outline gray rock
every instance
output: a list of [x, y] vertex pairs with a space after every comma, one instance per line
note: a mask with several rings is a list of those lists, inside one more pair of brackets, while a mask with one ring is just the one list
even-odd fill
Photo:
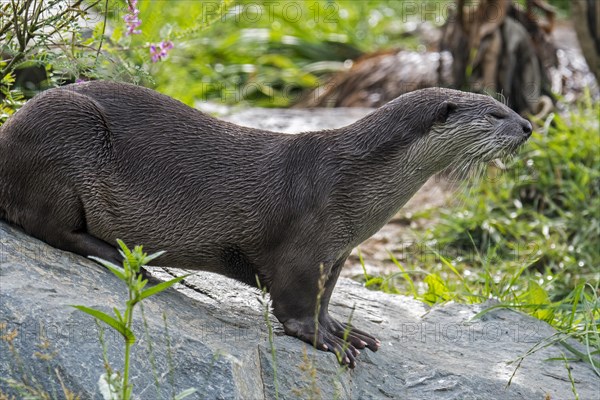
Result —
[[[136, 397], [142, 399], [169, 398], [172, 394], [191, 387], [199, 389], [191, 398], [216, 399], [270, 399], [278, 396], [282, 399], [311, 398], [338, 399], [542, 399], [547, 395], [553, 399], [574, 398], [564, 361], [550, 361], [562, 357], [565, 348], [549, 346], [525, 358], [508, 388], [507, 383], [516, 366], [508, 363], [524, 354], [539, 341], [557, 333], [545, 323], [514, 311], [498, 309], [472, 321], [473, 316], [490, 304], [470, 306], [451, 303], [431, 309], [413, 299], [368, 290], [353, 281], [341, 279], [332, 298], [331, 311], [335, 315], [377, 335], [383, 346], [376, 354], [364, 349], [355, 370], [341, 370], [333, 354], [317, 351], [300, 341], [284, 335], [279, 324], [271, 315], [266, 319], [260, 291], [213, 274], [197, 273], [180, 285], [143, 302], [148, 336], [139, 310], [135, 319], [138, 342], [134, 346], [131, 374]], [[124, 285], [104, 268], [79, 256], [52, 248], [15, 228], [0, 222], [0, 382], [0, 392], [21, 397], [7, 379], [15, 380], [63, 399], [61, 384], [84, 399], [100, 398], [97, 383], [103, 371], [103, 353], [96, 324], [92, 318], [69, 306], [81, 304], [108, 311], [113, 307], [121, 307], [125, 299]], [[586, 363], [569, 362], [576, 389], [581, 399], [597, 399], [600, 380]], [[109, 328], [103, 334], [107, 357], [116, 369], [122, 368], [122, 339]], [[156, 268], [153, 273], [164, 276], [182, 272]], [[274, 360], [269, 342], [268, 324], [273, 328]], [[156, 390], [152, 370], [154, 364], [160, 389]], [[168, 330], [167, 336], [162, 315], [166, 315]]]
[[295, 133], [318, 130], [339, 128], [348, 125], [365, 116], [374, 110], [369, 108], [323, 108], [301, 109], [272, 109], [250, 108], [233, 114], [224, 118], [225, 119], [240, 125], [280, 132], [289, 133]]

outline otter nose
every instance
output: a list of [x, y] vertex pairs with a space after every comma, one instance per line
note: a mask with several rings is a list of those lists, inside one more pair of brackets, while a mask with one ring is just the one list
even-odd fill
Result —
[[527, 136], [528, 137], [531, 135], [532, 131], [532, 126], [530, 122], [526, 120], [523, 120], [523, 124], [522, 125], [523, 131]]

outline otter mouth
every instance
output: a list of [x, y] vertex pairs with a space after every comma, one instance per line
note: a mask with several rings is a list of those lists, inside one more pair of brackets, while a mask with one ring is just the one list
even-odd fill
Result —
[[499, 140], [498, 140], [494, 149], [482, 155], [481, 161], [489, 163], [501, 169], [507, 169], [502, 160], [511, 159], [525, 143], [531, 134], [526, 135], [504, 136]]
[[508, 143], [504, 145], [501, 149], [495, 151], [491, 154], [487, 154], [482, 157], [481, 161], [497, 168], [505, 172], [508, 168], [505, 163], [509, 161], [513, 158], [518, 151], [521, 146], [528, 140], [528, 136], [521, 139], [516, 140], [512, 140]]
[[466, 178], [473, 178], [477, 179], [478, 176], [483, 176], [487, 167], [491, 165], [501, 171], [508, 171], [510, 163], [521, 146], [526, 142], [530, 135], [528, 130], [526, 135], [513, 135], [500, 132], [483, 146], [476, 144], [465, 149], [464, 153], [465, 157], [460, 157], [444, 169], [442, 173], [451, 178], [462, 181]]
[[486, 166], [493, 166], [503, 172], [509, 169], [508, 165], [521, 146], [527, 140], [510, 141], [510, 142], [475, 155], [470, 158], [463, 159], [459, 162], [448, 167], [445, 171], [448, 176], [461, 181], [468, 177], [476, 178], [485, 174]]

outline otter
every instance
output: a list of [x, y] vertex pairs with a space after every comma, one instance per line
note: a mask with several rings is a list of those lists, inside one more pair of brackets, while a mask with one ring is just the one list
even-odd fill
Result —
[[167, 250], [159, 265], [213, 271], [257, 287], [257, 281], [270, 292], [273, 312], [287, 333], [324, 350], [336, 353], [341, 363], [354, 368], [359, 349], [377, 350], [381, 344], [373, 335], [336, 320], [328, 313], [328, 303], [344, 262], [352, 250], [382, 227], [432, 175], [453, 165], [466, 166], [510, 153], [527, 140], [532, 130], [530, 123], [499, 102], [487, 96], [440, 88], [423, 89], [402, 95], [354, 123], [343, 128], [290, 135], [239, 126], [212, 117], [150, 89], [127, 84], [96, 81], [47, 90], [30, 100], [0, 128], [0, 217], [53, 246], [85, 256], [94, 256], [121, 263], [115, 239], [142, 245], [153, 251]]

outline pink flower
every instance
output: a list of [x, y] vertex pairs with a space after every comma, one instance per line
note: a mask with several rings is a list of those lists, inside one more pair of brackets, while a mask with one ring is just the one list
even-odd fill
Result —
[[156, 63], [156, 62], [160, 61], [168, 56], [168, 52], [174, 47], [173, 41], [163, 41], [158, 44], [152, 44], [149, 49], [150, 51], [152, 62]]
[[142, 30], [136, 29], [141, 25], [142, 21], [139, 17], [139, 9], [136, 8], [137, 4], [137, 0], [128, 0], [128, 7], [129, 13], [124, 16], [123, 18], [126, 24], [127, 29], [125, 33], [127, 37], [128, 36], [134, 34], [140, 34]]

